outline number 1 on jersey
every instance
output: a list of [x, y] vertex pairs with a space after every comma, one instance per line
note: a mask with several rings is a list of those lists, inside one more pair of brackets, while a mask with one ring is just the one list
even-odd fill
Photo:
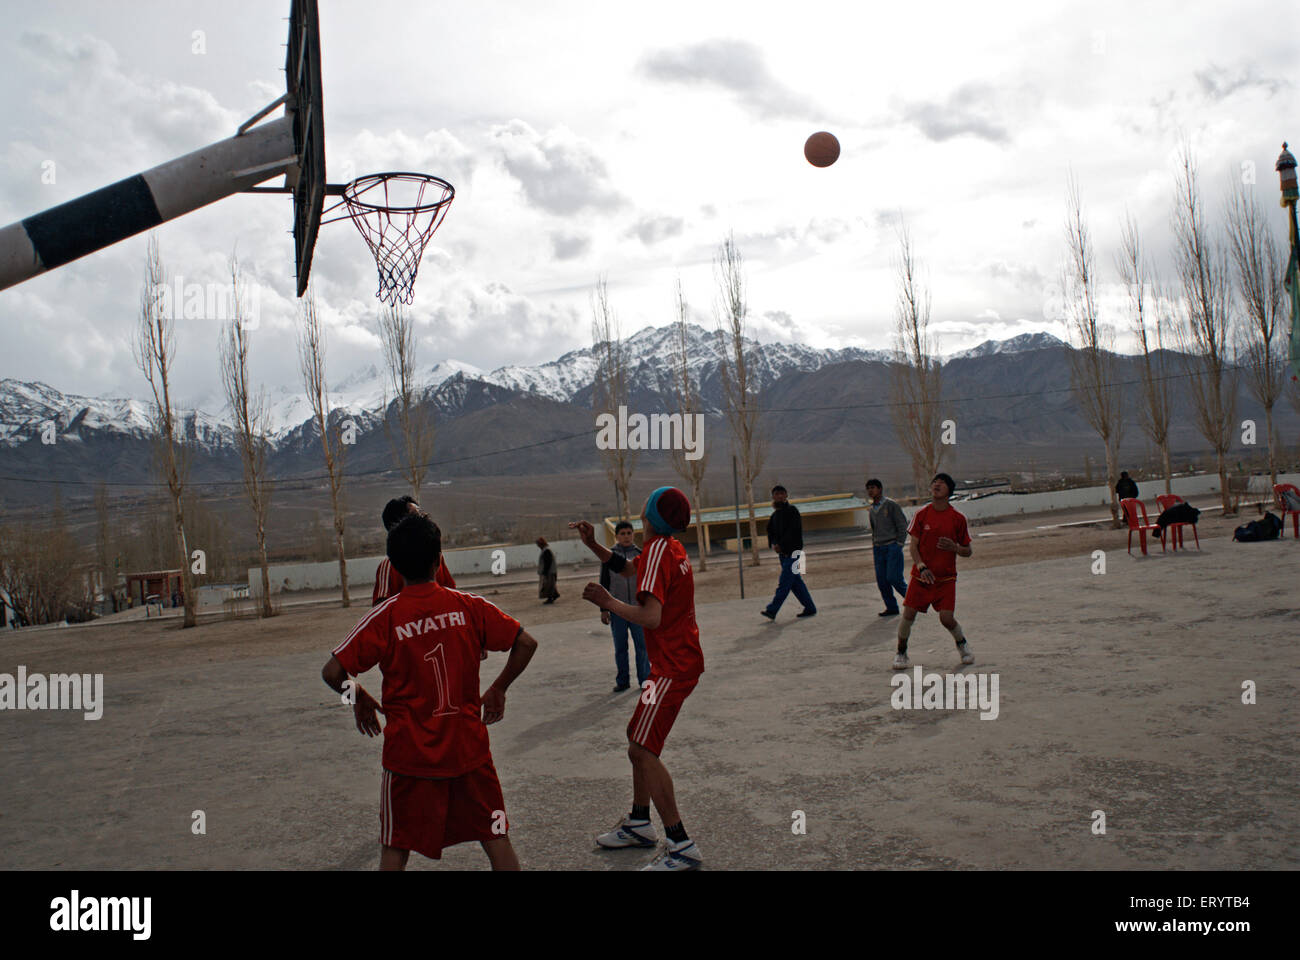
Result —
[[437, 690], [437, 709], [432, 713], [433, 717], [456, 714], [460, 711], [457, 705], [451, 702], [448, 675], [443, 645], [439, 644], [422, 658], [431, 663], [433, 667], [434, 680]]

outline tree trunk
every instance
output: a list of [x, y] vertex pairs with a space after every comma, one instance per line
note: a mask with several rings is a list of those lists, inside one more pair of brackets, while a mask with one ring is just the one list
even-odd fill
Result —
[[1230, 495], [1228, 479], [1225, 459], [1222, 451], [1216, 451], [1219, 479], [1220, 477], [1223, 511], [1223, 516], [1231, 516], [1233, 512], [1231, 508]]
[[701, 572], [707, 570], [707, 554], [700, 502], [700, 486], [697, 481], [692, 488], [693, 503], [696, 511], [697, 545], [699, 560], [699, 568]]
[[259, 556], [261, 572], [262, 590], [262, 616], [268, 618], [274, 615], [270, 597], [269, 567], [265, 543], [265, 531], [259, 526], [258, 534], [259, 546]]
[[350, 607], [350, 599], [343, 533], [336, 527], [336, 541], [342, 596], [342, 604], [344, 608]]
[[1171, 484], [1172, 476], [1172, 470], [1167, 438], [1161, 446], [1161, 451], [1164, 476], [1165, 494], [1172, 494]]
[[1112, 517], [1112, 528], [1117, 529], [1121, 527], [1119, 501], [1116, 487], [1118, 478], [1117, 469], [1117, 458], [1118, 452], [1113, 447], [1111, 440], [1108, 437], [1105, 441], [1106, 457], [1106, 473], [1110, 499], [1110, 509]]
[[747, 478], [745, 486], [745, 492], [748, 504], [748, 512], [751, 543], [751, 566], [760, 566], [760, 557], [758, 540], [757, 523], [754, 503], [752, 478]]
[[1274, 443], [1273, 412], [1271, 404], [1265, 407], [1266, 415], [1268, 466], [1271, 485], [1277, 485], [1277, 476]]
[[181, 569], [181, 576], [184, 614], [182, 627], [187, 628], [197, 626], [195, 586], [191, 573], [190, 558], [184, 534], [183, 516], [178, 499], [175, 511], [175, 518], [177, 537], [177, 545], [180, 551], [182, 560]]

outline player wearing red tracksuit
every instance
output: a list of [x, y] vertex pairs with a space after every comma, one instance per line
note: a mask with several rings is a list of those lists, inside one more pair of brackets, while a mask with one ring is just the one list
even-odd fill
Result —
[[[399, 593], [403, 587], [404, 581], [401, 575], [393, 566], [390, 560], [385, 557], [377, 567], [375, 583], [372, 593], [372, 606]], [[388, 501], [381, 514], [381, 519], [386, 531], [390, 531], [403, 519], [407, 516], [421, 513], [419, 504], [410, 495]], [[447, 588], [456, 589], [456, 583], [445, 563], [445, 559], [440, 555], [435, 580], [439, 584]]]
[[[638, 577], [636, 603], [628, 604], [615, 599], [598, 583], [588, 583], [583, 598], [631, 623], [643, 625], [651, 671], [627, 728], [628, 754], [633, 766], [633, 810], [610, 831], [595, 838], [606, 849], [656, 846], [656, 836], [648, 814], [652, 800], [662, 819], [668, 839], [665, 849], [644, 870], [678, 871], [699, 868], [702, 856], [697, 844], [687, 835], [677, 808], [672, 778], [660, 758], [667, 737], [685, 700], [695, 688], [705, 667], [695, 618], [693, 572], [683, 545], [670, 535], [689, 526], [691, 513], [688, 498], [678, 488], [662, 487], [650, 494], [641, 517], [645, 537], [642, 552], [634, 561]], [[584, 543], [617, 574], [627, 561], [596, 542], [592, 525], [584, 520], [569, 524], [579, 530]]]
[[[388, 536], [387, 554], [407, 582], [401, 592], [375, 606], [336, 649], [321, 674], [328, 685], [352, 698], [357, 729], [370, 737], [382, 732], [376, 714], [384, 713], [380, 814], [381, 870], [404, 870], [411, 849], [438, 860], [444, 847], [477, 839], [495, 869], [518, 869], [518, 861], [508, 838], [508, 820], [485, 726], [504, 717], [505, 691], [526, 666], [537, 645], [516, 620], [482, 597], [442, 587], [431, 579], [440, 557], [440, 531], [426, 515], [416, 514], [398, 523]], [[501, 674], [480, 698], [479, 664], [488, 650], [511, 652]], [[379, 702], [358, 685], [348, 690], [344, 682], [378, 665], [383, 676], [382, 696]]]
[[[382, 601], [398, 594], [403, 588], [405, 582], [388, 558], [384, 558], [377, 568], [375, 584], [372, 591], [372, 607]], [[456, 589], [456, 582], [447, 567], [444, 559], [440, 557], [434, 581], [441, 586], [451, 589]]]
[[941, 624], [951, 633], [963, 664], [973, 664], [973, 653], [954, 614], [956, 599], [956, 556], [970, 557], [972, 552], [966, 518], [948, 503], [955, 484], [948, 474], [939, 472], [931, 482], [932, 502], [916, 512], [909, 528], [909, 549], [913, 562], [910, 581], [903, 603], [902, 617], [898, 629], [897, 651], [893, 666], [898, 671], [910, 666], [907, 650], [911, 628], [918, 612], [924, 612], [932, 606], [938, 612]]

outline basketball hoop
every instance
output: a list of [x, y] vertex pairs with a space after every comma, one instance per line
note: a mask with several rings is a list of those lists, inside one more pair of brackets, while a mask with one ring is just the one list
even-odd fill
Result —
[[390, 172], [359, 177], [341, 188], [342, 201], [332, 208], [345, 204], [348, 212], [323, 223], [333, 222], [347, 217], [354, 223], [374, 255], [378, 271], [379, 285], [376, 296], [387, 303], [412, 302], [419, 264], [426, 245], [443, 220], [455, 195], [454, 187], [444, 179], [431, 175], [408, 172]]

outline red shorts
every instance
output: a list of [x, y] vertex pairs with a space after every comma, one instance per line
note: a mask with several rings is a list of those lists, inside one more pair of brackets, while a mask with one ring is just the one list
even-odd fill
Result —
[[489, 761], [458, 778], [432, 779], [406, 776], [383, 770], [381, 784], [380, 840], [383, 845], [403, 850], [413, 850], [431, 859], [440, 859], [442, 848], [465, 842], [499, 839], [508, 831], [501, 788], [493, 763]]
[[936, 611], [944, 610], [951, 611], [955, 610], [956, 590], [956, 579], [941, 581], [931, 585], [924, 584], [919, 578], [912, 578], [910, 582], [903, 602], [905, 606], [913, 608], [923, 613], [933, 606]]
[[653, 673], [642, 688], [635, 711], [627, 727], [627, 736], [630, 742], [639, 744], [657, 756], [661, 753], [668, 734], [682, 705], [698, 683], [698, 676], [690, 679], [675, 679], [661, 677]]

